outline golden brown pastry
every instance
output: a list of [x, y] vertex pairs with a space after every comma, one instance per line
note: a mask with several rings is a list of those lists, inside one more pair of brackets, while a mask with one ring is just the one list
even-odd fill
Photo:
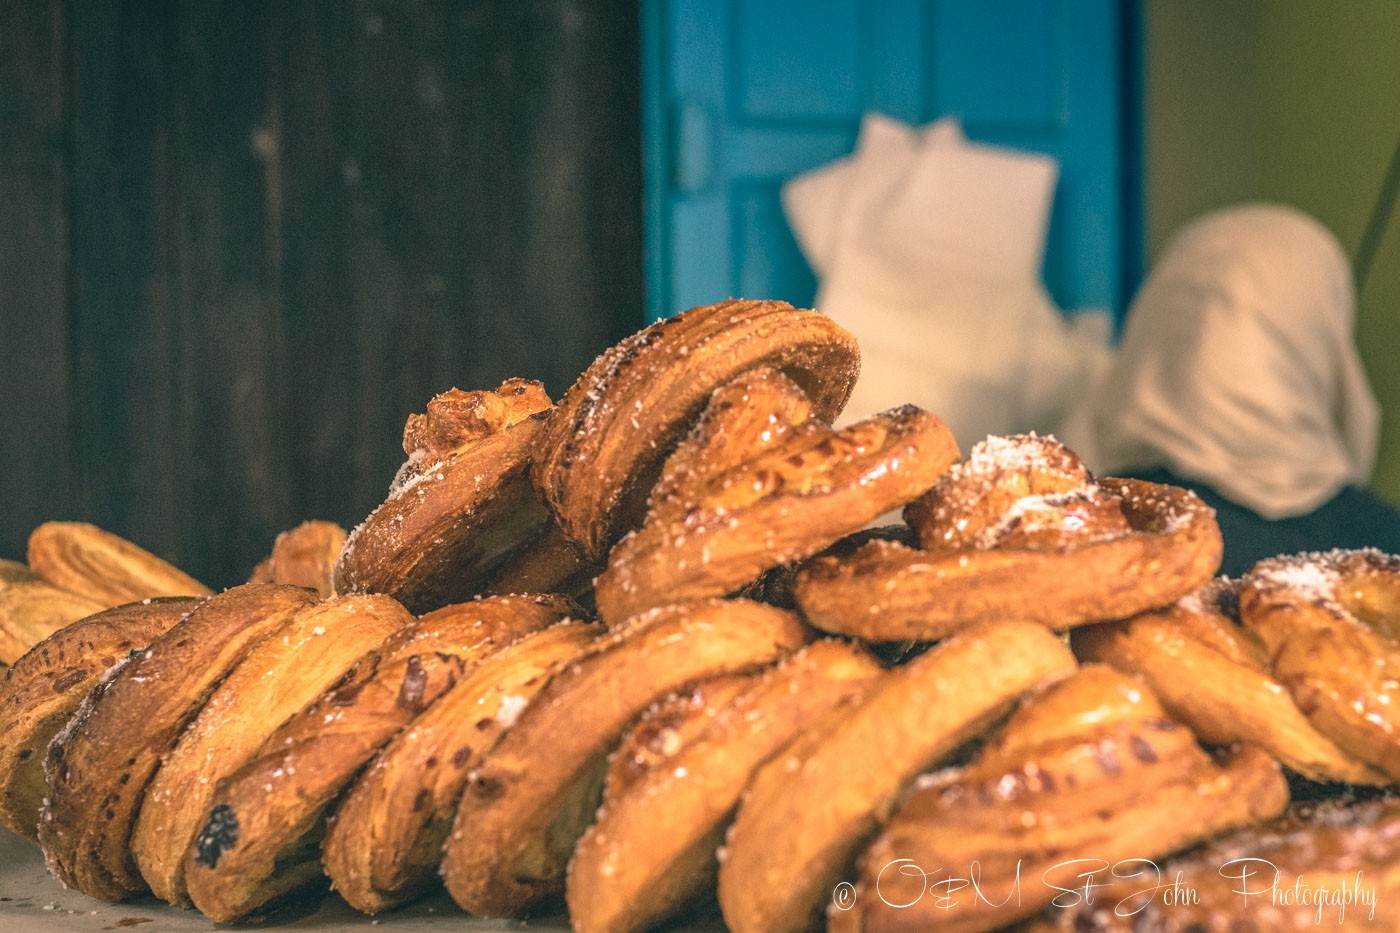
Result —
[[1138, 933], [1266, 933], [1328, 929], [1393, 933], [1400, 925], [1400, 799], [1363, 801], [1338, 800], [1293, 805], [1284, 815], [1253, 827], [1235, 831], [1192, 852], [1158, 864], [1125, 866], [1140, 873], [1120, 880], [1105, 876], [1092, 905], [1077, 897], [1062, 907], [1047, 907], [1040, 916], [1016, 929], [1023, 933]]
[[42, 764], [48, 744], [68, 721], [84, 697], [103, 675], [131, 652], [144, 648], [195, 608], [200, 600], [192, 597], [164, 597], [136, 603], [101, 612], [59, 629], [17, 660], [0, 689], [0, 824], [31, 841], [37, 841], [39, 814], [47, 789]]
[[333, 522], [313, 520], [305, 522], [277, 536], [270, 555], [255, 568], [248, 582], [257, 583], [281, 583], [314, 589], [324, 598], [334, 595], [333, 570], [347, 536], [345, 530]]
[[406, 727], [387, 746], [348, 791], [335, 810], [323, 847], [325, 869], [338, 893], [356, 909], [371, 914], [405, 902], [438, 881], [437, 869], [468, 775], [559, 668], [575, 658], [603, 629], [596, 624], [570, 621], [533, 633], [488, 657]]
[[110, 607], [105, 603], [54, 586], [34, 576], [25, 577], [17, 572], [12, 580], [0, 580], [0, 662], [12, 665], [35, 645], [71, 623]]
[[873, 834], [907, 785], [919, 772], [941, 762], [1004, 715], [1023, 691], [1074, 671], [1077, 665], [1068, 650], [1050, 630], [1031, 623], [1007, 622], [976, 627], [951, 638], [889, 674], [856, 705], [803, 734], [755, 773], [729, 831], [719, 874], [719, 898], [726, 924], [737, 933], [780, 933], [814, 928], [829, 896], [863, 843]]
[[602, 617], [615, 622], [659, 604], [730, 594], [771, 568], [812, 555], [889, 510], [908, 502], [931, 487], [959, 454], [951, 433], [940, 420], [912, 406], [891, 410], [837, 432], [817, 418], [803, 418], [805, 397], [791, 380], [774, 370], [758, 370], [734, 380], [715, 393], [696, 427], [666, 463], [642, 528], [628, 535], [612, 550], [607, 570], [598, 578], [596, 596]]
[[1140, 677], [1149, 685], [1172, 717], [1186, 725], [1203, 741], [1218, 746], [1241, 742], [1260, 746], [1292, 770], [1313, 780], [1386, 785], [1393, 779], [1343, 751], [1310, 723], [1291, 695], [1270, 672], [1270, 658], [1259, 638], [1238, 624], [1238, 585], [1218, 579], [1168, 608], [1145, 613], [1125, 621], [1075, 629], [1073, 647], [1082, 660], [1102, 662]]
[[124, 539], [90, 524], [75, 522], [48, 522], [33, 530], [28, 543], [28, 564], [35, 573], [53, 585], [88, 597], [107, 608], [152, 597], [211, 595], [211, 590], [165, 561]]
[[822, 315], [775, 301], [730, 300], [693, 309], [651, 325], [600, 356], [564, 396], [542, 433], [532, 479], [566, 534], [582, 548], [585, 558], [601, 562], [611, 545], [643, 520], [646, 498], [656, 481], [664, 459], [690, 427], [714, 391], [743, 372], [767, 366], [789, 375], [810, 397], [815, 415], [830, 422], [839, 414], [849, 396], [859, 370], [859, 351], [851, 335]]
[[393, 483], [388, 498], [349, 537], [334, 569], [336, 592], [377, 592], [394, 596], [415, 612], [424, 612], [477, 595], [515, 551], [529, 546], [549, 528], [549, 514], [531, 488], [527, 473], [550, 403], [541, 383], [511, 378], [492, 391], [464, 392], [456, 389], [430, 400], [426, 414], [409, 418], [403, 444], [409, 457]]
[[1348, 753], [1400, 782], [1400, 557], [1365, 549], [1281, 557], [1260, 562], [1245, 576], [1239, 597], [1242, 623], [1260, 639], [1272, 661], [1272, 674], [1282, 683], [1315, 727]]
[[51, 871], [67, 886], [101, 899], [115, 901], [146, 888], [130, 851], [130, 838], [145, 789], [161, 760], [225, 676], [263, 638], [282, 627], [295, 613], [315, 601], [314, 595], [300, 588], [272, 585], [244, 585], [208, 599], [139, 654], [119, 662], [82, 702], [69, 723], [51, 742], [44, 764], [49, 793], [39, 824], [39, 839]]
[[[832, 933], [888, 933], [925, 930], [976, 931], [993, 929], [1036, 912], [1064, 890], [1083, 886], [1079, 874], [1102, 859], [1108, 866], [1164, 856], [1223, 831], [1277, 815], [1288, 805], [1288, 787], [1277, 765], [1263, 751], [1245, 745], [1218, 762], [1201, 750], [1191, 732], [1168, 718], [1144, 684], [1109, 667], [1091, 665], [1033, 695], [969, 765], [928, 776], [903, 804], [862, 859], [849, 910], [831, 910]], [[976, 890], [966, 881], [976, 872]]]
[[[794, 597], [807, 620], [821, 629], [876, 641], [933, 640], [977, 622], [1014, 617], [1059, 629], [1124, 617], [1172, 603], [1209, 580], [1219, 567], [1222, 544], [1213, 511], [1193, 493], [1180, 488], [1134, 480], [1100, 479], [1080, 490], [1018, 499], [998, 517], [961, 515], [953, 522], [984, 527], [970, 546], [954, 537], [936, 551], [875, 540], [846, 559], [816, 558], [797, 575]], [[1002, 457], [1001, 448], [978, 445], [963, 468], [955, 467], [928, 495], [939, 501], [986, 457]], [[943, 531], [925, 528], [921, 540], [942, 540]]]
[[605, 758], [629, 722], [653, 702], [685, 684], [720, 675], [760, 667], [803, 645], [809, 633], [791, 613], [752, 602], [714, 600], [658, 609], [633, 618], [590, 647], [581, 658], [556, 675], [534, 699], [470, 777], [445, 850], [442, 870], [449, 892], [462, 907], [480, 916], [518, 916], [563, 891], [564, 869], [576, 842], [596, 812]]
[[577, 607], [565, 598], [516, 596], [484, 599], [442, 608], [395, 634], [357, 663], [344, 680], [301, 713], [282, 724], [243, 767], [219, 782], [184, 870], [188, 892], [195, 905], [215, 922], [230, 922], [322, 877], [320, 849], [328, 809], [369, 760], [386, 743], [485, 658], [523, 636], [577, 613]]
[[581, 839], [568, 866], [567, 896], [573, 928], [580, 933], [620, 933], [650, 929], [713, 896], [719, 869], [717, 855], [725, 830], [753, 771], [797, 734], [812, 728], [834, 710], [857, 699], [884, 676], [883, 668], [864, 650], [844, 642], [822, 640], [803, 649], [763, 673], [751, 687], [688, 729], [664, 722], [643, 745], [652, 752], [615, 755], [597, 820]]
[[600, 568], [584, 559], [579, 548], [567, 539], [560, 528], [552, 521], [540, 536], [510, 555], [483, 589], [483, 595], [504, 595], [528, 593], [558, 593], [582, 600], [590, 599], [594, 579]]
[[204, 822], [217, 781], [241, 767], [271, 732], [341, 679], [348, 668], [362, 655], [414, 620], [401, 605], [387, 596], [341, 596], [304, 608], [252, 649], [236, 664], [165, 757], [146, 789], [132, 837], [132, 852], [143, 877], [155, 895], [173, 904], [188, 903], [184, 881], [185, 857]]

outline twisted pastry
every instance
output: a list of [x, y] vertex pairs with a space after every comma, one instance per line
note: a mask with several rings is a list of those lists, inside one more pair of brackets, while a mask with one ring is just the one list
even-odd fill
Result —
[[336, 592], [376, 592], [389, 594], [417, 613], [470, 598], [480, 592], [512, 553], [529, 545], [549, 528], [549, 515], [530, 487], [527, 470], [550, 403], [541, 383], [512, 378], [493, 391], [464, 392], [456, 389], [430, 400], [425, 416], [412, 415], [405, 428], [404, 447], [409, 457], [393, 483], [388, 497], [348, 538], [333, 572]]
[[532, 479], [567, 536], [580, 546], [586, 559], [601, 562], [610, 546], [643, 519], [647, 495], [654, 486], [664, 458], [693, 423], [714, 391], [743, 372], [767, 366], [787, 374], [809, 395], [816, 416], [830, 422], [840, 413], [853, 388], [859, 368], [859, 351], [851, 335], [817, 312], [798, 310], [782, 302], [731, 300], [693, 309], [655, 323], [602, 354], [565, 395], [542, 432]]
[[930, 775], [900, 808], [882, 834], [863, 856], [852, 910], [831, 913], [831, 933], [881, 933], [922, 930], [976, 931], [993, 929], [1037, 911], [1059, 893], [1082, 887], [1085, 866], [1101, 865], [1104, 873], [1119, 862], [1160, 857], [1228, 829], [1277, 815], [1288, 805], [1288, 787], [1276, 764], [1261, 750], [1243, 746], [1219, 764], [1202, 751], [1189, 731], [1170, 721], [1143, 684], [1110, 668], [1093, 665], [1040, 691], [1026, 703], [968, 766]]
[[773, 567], [812, 555], [886, 511], [910, 501], [928, 489], [957, 457], [956, 442], [942, 421], [912, 406], [894, 409], [839, 431], [808, 415], [809, 406], [797, 385], [776, 371], [764, 368], [744, 375], [716, 391], [696, 427], [665, 464], [644, 525], [613, 548], [607, 570], [598, 578], [596, 597], [604, 619], [621, 620], [656, 605], [729, 594]]
[[579, 611], [572, 601], [558, 597], [515, 596], [484, 599], [443, 608], [402, 629], [359, 660], [342, 682], [274, 731], [245, 765], [218, 783], [194, 846], [187, 854], [184, 869], [189, 896], [197, 907], [216, 922], [230, 922], [321, 878], [320, 847], [328, 809], [375, 753], [485, 658], [503, 646]]
[[[1140, 873], [1124, 879], [1105, 878], [1091, 905], [1080, 900], [1068, 907], [1051, 907], [1021, 929], [1021, 933], [1134, 933], [1145, 929], [1160, 933], [1211, 933], [1228, 930], [1316, 931], [1325, 920], [1349, 930], [1394, 931], [1400, 928], [1400, 860], [1394, 841], [1400, 837], [1400, 799], [1361, 801], [1338, 800], [1292, 806], [1282, 817], [1234, 832], [1199, 849], [1161, 864], [1135, 866]], [[1353, 899], [1349, 906], [1340, 899], [1349, 893]], [[1310, 897], [1299, 896], [1304, 885]]]
[[719, 873], [719, 898], [726, 924], [737, 933], [795, 933], [815, 926], [824, 903], [856, 853], [896, 801], [902, 788], [920, 772], [946, 758], [1005, 713], [1022, 691], [1075, 670], [1075, 662], [1066, 647], [1046, 628], [1033, 624], [1008, 622], [978, 627], [947, 640], [885, 677], [859, 704], [803, 735], [760, 768], [751, 780], [729, 834]]
[[312, 520], [277, 535], [270, 556], [256, 566], [248, 582], [253, 583], [281, 583], [315, 589], [322, 598], [334, 595], [333, 573], [335, 564], [344, 545], [347, 535], [344, 529], [332, 522]]
[[[994, 438], [976, 446], [965, 463], [951, 468], [921, 503], [907, 510], [924, 547], [916, 549], [885, 541], [873, 541], [847, 559], [816, 558], [798, 574], [794, 595], [807, 621], [824, 630], [880, 641], [934, 640], [972, 624], [1011, 616], [1060, 629], [1124, 617], [1174, 602], [1209, 580], [1219, 567], [1222, 540], [1212, 511], [1194, 493], [1175, 487], [1123, 479], [1102, 479], [1076, 488], [1063, 466], [1064, 449], [1047, 469], [1043, 453], [1050, 442], [1040, 438]], [[964, 489], [974, 480], [991, 482], [987, 492], [963, 505]], [[1050, 494], [1032, 492], [1045, 487], [1056, 491]]]
[[1258, 636], [1272, 660], [1272, 672], [1290, 693], [1315, 727], [1348, 753], [1400, 782], [1400, 558], [1371, 550], [1305, 554], [1262, 561], [1245, 576], [1240, 593], [1240, 615], [1245, 626]]
[[71, 623], [111, 607], [107, 604], [54, 586], [23, 569], [23, 565], [15, 564], [9, 579], [0, 579], [0, 663], [13, 665], [34, 646]]
[[115, 901], [146, 888], [129, 848], [143, 793], [162, 758], [230, 670], [263, 638], [282, 627], [294, 614], [315, 601], [305, 589], [274, 585], [243, 585], [208, 599], [138, 654], [120, 660], [82, 702], [67, 726], [52, 740], [44, 763], [49, 792], [39, 822], [39, 840], [52, 873], [68, 886], [100, 899]]
[[359, 656], [414, 620], [400, 604], [385, 596], [345, 596], [314, 604], [300, 611], [251, 650], [234, 667], [166, 755], [146, 789], [132, 837], [132, 851], [141, 874], [155, 895], [173, 904], [188, 903], [184, 881], [184, 859], [205, 819], [216, 782], [244, 764], [272, 731], [338, 681]]
[[468, 777], [522, 710], [561, 666], [575, 658], [601, 631], [600, 626], [581, 622], [566, 622], [529, 634], [485, 659], [388, 743], [369, 769], [351, 786], [336, 809], [323, 845], [325, 871], [342, 897], [358, 910], [373, 914], [411, 899], [435, 882], [443, 848]]
[[48, 522], [35, 529], [29, 538], [27, 561], [33, 571], [52, 585], [85, 596], [107, 608], [159, 596], [209, 596], [212, 591], [180, 570], [134, 544], [90, 524], [74, 522]]
[[16, 661], [0, 688], [0, 736], [5, 736], [0, 751], [0, 823], [28, 840], [37, 842], [40, 810], [47, 788], [43, 772], [44, 753], [51, 740], [63, 728], [88, 692], [118, 660], [154, 641], [196, 607], [200, 600], [192, 597], [162, 597], [101, 612], [57, 630]]
[[1144, 679], [1174, 719], [1188, 726], [1203, 741], [1213, 745], [1256, 744], [1296, 772], [1312, 780], [1384, 785], [1392, 780], [1373, 767], [1350, 756], [1308, 722], [1291, 695], [1269, 670], [1271, 660], [1259, 639], [1238, 623], [1238, 585], [1222, 579], [1211, 583], [1168, 608], [1145, 613], [1125, 621], [1076, 629], [1073, 634], [1074, 651], [1083, 660], [1105, 663]]
[[795, 736], [814, 727], [835, 710], [858, 699], [884, 676], [881, 666], [864, 650], [839, 641], [825, 640], [807, 646], [765, 672], [752, 684], [741, 683], [742, 693], [706, 716], [664, 725], [656, 731], [651, 753], [628, 753], [626, 743], [615, 757], [598, 817], [579, 842], [568, 868], [567, 897], [573, 928], [580, 933], [617, 933], [650, 929], [700, 901], [714, 890], [719, 870], [717, 855], [726, 827], [754, 770]]
[[462, 907], [481, 916], [517, 916], [562, 892], [566, 861], [597, 808], [604, 759], [630, 720], [656, 700], [686, 684], [722, 674], [760, 667], [803, 645], [809, 633], [790, 613], [751, 602], [711, 600], [654, 610], [634, 618], [599, 641], [545, 686], [470, 778], [446, 846], [442, 868], [448, 891]]

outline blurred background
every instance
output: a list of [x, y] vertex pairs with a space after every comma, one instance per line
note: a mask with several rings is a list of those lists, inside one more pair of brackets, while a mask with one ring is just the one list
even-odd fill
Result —
[[1400, 223], [1377, 224], [1400, 128], [1400, 4], [1392, 0], [1043, 0], [824, 2], [769, 0], [638, 0], [165, 2], [130, 0], [5, 0], [0, 58], [0, 556], [20, 558], [31, 527], [55, 517], [93, 521], [171, 559], [212, 586], [241, 582], [280, 531], [313, 516], [353, 526], [381, 500], [400, 461], [402, 421], [447, 387], [486, 388], [513, 374], [541, 379], [556, 398], [598, 352], [652, 318], [735, 294], [812, 303], [818, 282], [782, 210], [783, 183], [852, 151], [865, 113], [880, 112], [914, 126], [954, 115], [968, 139], [1052, 155], [1059, 165], [1041, 272], [1058, 307], [1120, 315], [1173, 230], [1208, 209], [1257, 198], [1293, 204], [1318, 218], [1367, 269], [1358, 302], [1357, 341], [1384, 415], [1375, 489], [1400, 502]]

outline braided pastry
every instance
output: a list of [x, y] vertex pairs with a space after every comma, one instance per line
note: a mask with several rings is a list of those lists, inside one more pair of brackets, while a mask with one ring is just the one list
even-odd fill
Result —
[[211, 590], [171, 565], [134, 544], [90, 524], [74, 522], [48, 522], [35, 529], [29, 538], [27, 562], [33, 571], [52, 585], [90, 598], [107, 608], [152, 597], [211, 595]]
[[[885, 541], [873, 541], [847, 559], [817, 558], [797, 575], [795, 597], [807, 621], [822, 629], [877, 641], [934, 640], [971, 624], [1008, 617], [1038, 622], [1058, 629], [1124, 617], [1172, 603], [1209, 580], [1219, 567], [1222, 540], [1212, 512], [1194, 493], [1174, 487], [1120, 478], [1091, 481], [1063, 447], [1044, 438], [993, 438], [976, 446], [965, 463], [952, 467], [924, 499], [907, 510], [923, 547], [911, 548]], [[969, 485], [984, 490], [969, 497]]]
[[840, 413], [853, 388], [859, 368], [859, 351], [851, 335], [817, 312], [794, 309], [783, 302], [732, 300], [693, 309], [655, 323], [600, 356], [565, 395], [543, 430], [532, 478], [566, 535], [580, 546], [586, 559], [601, 562], [610, 546], [643, 519], [647, 495], [655, 483], [665, 457], [692, 424], [714, 391], [743, 372], [763, 367], [777, 369], [792, 378], [810, 398], [815, 416], [830, 422]]
[[328, 808], [378, 750], [491, 653], [578, 610], [567, 598], [518, 596], [485, 599], [439, 609], [404, 628], [359, 660], [342, 682], [272, 733], [248, 762], [218, 784], [203, 817], [203, 827], [183, 866], [189, 895], [198, 909], [217, 922], [229, 922], [322, 877], [319, 850]]
[[1090, 666], [1040, 691], [1023, 706], [968, 766], [930, 775], [904, 803], [862, 859], [853, 910], [832, 912], [832, 933], [889, 933], [937, 928], [953, 931], [989, 930], [1025, 916], [1048, 904], [1062, 886], [1079, 887], [1085, 865], [1157, 858], [1227, 829], [1277, 815], [1288, 805], [1288, 788], [1276, 764], [1257, 748], [1243, 747], [1218, 764], [1199, 748], [1190, 732], [1169, 720], [1146, 688], [1131, 678], [1104, 666]]
[[393, 596], [414, 612], [422, 612], [469, 598], [484, 590], [492, 575], [514, 552], [527, 547], [549, 528], [549, 516], [530, 486], [527, 473], [550, 403], [541, 383], [512, 378], [493, 391], [464, 392], [456, 389], [438, 396], [428, 403], [426, 414], [410, 416], [405, 429], [404, 448], [409, 457], [392, 484], [388, 498], [348, 538], [333, 572], [336, 592], [379, 592]]
[[216, 782], [245, 763], [273, 730], [337, 682], [358, 657], [413, 620], [400, 604], [384, 596], [345, 596], [314, 604], [300, 611], [251, 650], [234, 667], [166, 755], [146, 789], [132, 837], [132, 852], [143, 877], [155, 895], [174, 904], [188, 903], [184, 882], [184, 859], [204, 821]]
[[468, 777], [524, 707], [559, 668], [576, 657], [601, 631], [600, 626], [579, 622], [566, 622], [530, 634], [481, 661], [470, 674], [458, 681], [386, 746], [369, 769], [351, 786], [336, 809], [323, 846], [325, 869], [337, 891], [355, 908], [372, 914], [409, 900], [435, 882], [443, 848]]
[[892, 508], [905, 504], [928, 489], [957, 457], [956, 443], [943, 422], [912, 406], [892, 410], [838, 431], [809, 415], [810, 406], [796, 384], [775, 370], [763, 369], [743, 375], [715, 392], [696, 427], [666, 462], [643, 526], [623, 539], [612, 551], [607, 570], [598, 578], [596, 597], [603, 618], [618, 621], [656, 605], [729, 594], [773, 567], [812, 555]]
[[[750, 782], [729, 834], [719, 874], [719, 898], [726, 924], [737, 933], [777, 933], [807, 930], [817, 922], [823, 904], [863, 841], [873, 833], [906, 784], [921, 771], [945, 759], [1003, 715], [1023, 691], [1073, 671], [1077, 665], [1067, 649], [1048, 629], [1034, 624], [1006, 622], [971, 629], [940, 644], [882, 679], [862, 702], [803, 735], [759, 769]], [[877, 767], [859, 767], [859, 762], [877, 762]]]
[[39, 839], [51, 870], [67, 886], [104, 900], [119, 900], [146, 887], [130, 851], [130, 841], [143, 794], [162, 757], [231, 669], [258, 643], [315, 600], [307, 590], [277, 585], [244, 585], [208, 599], [138, 654], [120, 660], [84, 700], [66, 727], [51, 741], [44, 765], [49, 791], [39, 825]]
[[1145, 613], [1123, 622], [1077, 628], [1073, 635], [1074, 650], [1082, 660], [1106, 663], [1144, 679], [1172, 716], [1192, 729], [1198, 737], [1209, 744], [1226, 745], [1238, 742], [1259, 745], [1292, 770], [1313, 780], [1387, 785], [1391, 778], [1344, 752], [1310, 723], [1290, 694], [1269, 671], [1270, 659], [1260, 640], [1238, 623], [1238, 585], [1222, 579], [1213, 582], [1168, 608]]
[[656, 752], [629, 755], [627, 742], [616, 754], [597, 819], [580, 840], [569, 865], [567, 891], [573, 928], [580, 933], [619, 933], [649, 929], [696, 904], [714, 889], [720, 867], [716, 857], [725, 829], [754, 770], [798, 734], [812, 728], [839, 707], [857, 700], [883, 676], [882, 667], [864, 650], [833, 640], [822, 640], [798, 651], [761, 675], [754, 684], [741, 684], [742, 693], [687, 729], [671, 720], [654, 732]]
[[790, 613], [751, 602], [711, 600], [654, 610], [634, 618], [599, 641], [545, 686], [470, 778], [445, 849], [442, 874], [454, 901], [481, 916], [517, 916], [563, 890], [564, 869], [575, 844], [596, 811], [605, 756], [631, 719], [656, 700], [683, 685], [714, 676], [759, 667], [804, 644], [809, 633]]
[[308, 521], [278, 535], [268, 558], [258, 564], [249, 578], [249, 583], [279, 583], [311, 588], [324, 598], [334, 595], [333, 571], [347, 536], [345, 530], [335, 523], [324, 521]]
[[1365, 549], [1301, 555], [1260, 561], [1244, 578], [1239, 598], [1242, 623], [1259, 637], [1272, 661], [1272, 672], [1290, 693], [1315, 727], [1348, 753], [1400, 782], [1400, 558]]
[[148, 645], [195, 608], [200, 600], [192, 597], [162, 597], [101, 612], [57, 630], [16, 661], [0, 688], [0, 735], [5, 737], [0, 752], [0, 822], [12, 831], [32, 841], [37, 841], [39, 814], [47, 788], [43, 772], [44, 753], [52, 738], [63, 728], [88, 692], [123, 657]]

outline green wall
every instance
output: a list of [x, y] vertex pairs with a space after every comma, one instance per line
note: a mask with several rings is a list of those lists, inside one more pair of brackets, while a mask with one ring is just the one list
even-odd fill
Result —
[[[1309, 212], [1331, 228], [1354, 258], [1400, 134], [1400, 0], [1147, 0], [1144, 5], [1147, 217], [1148, 256], [1155, 256], [1174, 228], [1207, 209], [1251, 199], [1283, 201]], [[1381, 449], [1372, 485], [1388, 497], [1400, 503], [1400, 215], [1392, 217], [1359, 300], [1357, 338], [1370, 379], [1384, 410]]]

